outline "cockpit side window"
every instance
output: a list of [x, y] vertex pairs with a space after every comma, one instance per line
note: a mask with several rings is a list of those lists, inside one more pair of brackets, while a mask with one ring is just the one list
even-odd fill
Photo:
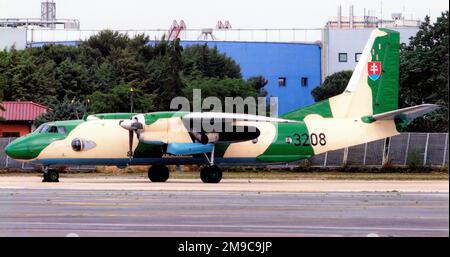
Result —
[[42, 124], [36, 131], [39, 133], [45, 133], [49, 128], [49, 126], [45, 124]]
[[66, 134], [67, 132], [67, 131], [66, 127], [62, 126], [56, 126], [52, 125], [42, 124], [35, 130], [38, 133], [51, 133]]
[[58, 133], [61, 134], [66, 134], [66, 128], [62, 126], [58, 126], [57, 129]]
[[52, 126], [48, 129], [47, 133], [58, 133], [58, 130], [56, 126]]
[[36, 127], [35, 132], [40, 133], [43, 128], [43, 127], [46, 125], [42, 124], [37, 128]]

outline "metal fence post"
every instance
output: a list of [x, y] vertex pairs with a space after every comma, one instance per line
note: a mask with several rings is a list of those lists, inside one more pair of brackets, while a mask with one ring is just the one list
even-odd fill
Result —
[[327, 160], [328, 152], [325, 152], [325, 155], [323, 167], [326, 167], [327, 165]]
[[424, 158], [423, 165], [426, 165], [427, 157], [428, 146], [429, 140], [429, 133], [427, 133], [425, 148], [424, 153]]
[[386, 156], [386, 152], [385, 148], [386, 150], [386, 146], [387, 140], [389, 138], [385, 138], [384, 141], [382, 152], [382, 161], [381, 166], [383, 166], [385, 162]]
[[365, 143], [364, 152], [363, 162], [363, 166], [367, 165], [366, 164], [367, 149], [368, 143]]
[[345, 148], [344, 149], [343, 159], [342, 162], [342, 166], [346, 166], [347, 162], [348, 154], [348, 147], [347, 147]]
[[[6, 155], [5, 166], [5, 168], [8, 168], [9, 162], [9, 157], [10, 156]], [[8, 140], [8, 145], [11, 141], [11, 137], [9, 137]]]
[[404, 162], [404, 166], [406, 166], [408, 157], [409, 146], [410, 142], [410, 133], [408, 133], [407, 142], [405, 152]]
[[442, 167], [446, 166], [445, 165], [445, 159], [447, 151], [448, 150], [447, 147], [449, 134], [447, 133], [446, 132], [446, 137], [444, 147], [444, 151], [443, 158]]
[[390, 158], [390, 152], [392, 137], [389, 137], [389, 142], [387, 148], [386, 159], [384, 163], [383, 161], [383, 165], [385, 165], [388, 160], [389, 162]]

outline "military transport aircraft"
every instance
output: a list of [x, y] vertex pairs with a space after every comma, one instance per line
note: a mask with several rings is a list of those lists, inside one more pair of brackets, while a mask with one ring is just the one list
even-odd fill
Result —
[[[114, 165], [120, 167], [131, 165], [152, 165], [148, 171], [148, 178], [154, 182], [165, 182], [169, 176], [168, 164], [203, 164], [200, 174], [201, 180], [206, 183], [218, 183], [222, 177], [222, 170], [216, 165], [223, 163], [285, 163], [308, 158], [321, 153], [381, 139], [399, 134], [399, 130], [415, 118], [439, 108], [436, 104], [424, 104], [398, 110], [399, 44], [399, 33], [388, 29], [378, 28], [372, 32], [360, 59], [344, 92], [328, 99], [288, 113], [278, 118], [243, 114], [204, 112], [172, 112], [93, 114], [82, 120], [55, 121], [43, 124], [33, 132], [15, 140], [6, 147], [5, 152], [12, 158], [41, 165], [44, 169], [44, 181], [53, 182], [58, 181], [59, 176], [57, 167], [68, 165]], [[213, 119], [220, 119], [231, 126], [244, 128], [244, 132], [206, 132], [201, 129], [196, 131], [191, 129], [189, 124], [194, 121]]]

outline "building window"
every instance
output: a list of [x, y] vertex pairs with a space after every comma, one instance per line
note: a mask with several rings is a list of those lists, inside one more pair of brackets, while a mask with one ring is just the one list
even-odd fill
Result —
[[286, 77], [279, 77], [278, 80], [278, 85], [281, 87], [285, 87], [286, 85]]
[[361, 58], [361, 53], [355, 53], [355, 62], [359, 62], [360, 56]]
[[308, 86], [308, 78], [306, 77], [302, 77], [301, 80], [301, 86], [304, 87]]
[[338, 58], [339, 58], [339, 62], [347, 62], [347, 53], [339, 53]]
[[2, 135], [2, 137], [19, 137], [20, 135], [20, 133], [18, 132], [3, 132]]

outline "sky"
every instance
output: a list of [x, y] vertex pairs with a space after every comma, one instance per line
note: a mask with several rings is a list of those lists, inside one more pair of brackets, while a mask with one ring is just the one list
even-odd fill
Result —
[[[186, 23], [188, 28], [193, 29], [215, 27], [218, 20], [229, 20], [233, 28], [322, 28], [330, 17], [337, 15], [337, 6], [342, 4], [342, 11], [344, 16], [348, 15], [349, 6], [353, 4], [355, 16], [363, 16], [364, 9], [369, 10], [377, 16], [389, 19], [392, 12], [403, 12], [406, 18], [422, 19], [428, 14], [434, 20], [445, 10], [449, 10], [449, 4], [447, 0], [386, 0], [382, 1], [378, 0], [371, 1], [365, 0], [310, 0], [306, 1], [296, 0], [206, 0], [128, 0], [124, 1], [102, 0], [54, 0], [56, 4], [56, 18], [70, 18], [79, 20], [82, 29], [152, 29], [156, 28], [165, 29], [169, 28], [173, 20], [183, 19]], [[44, 0], [0, 0], [0, 18], [20, 18], [31, 17], [36, 18], [40, 17], [40, 3]]]

